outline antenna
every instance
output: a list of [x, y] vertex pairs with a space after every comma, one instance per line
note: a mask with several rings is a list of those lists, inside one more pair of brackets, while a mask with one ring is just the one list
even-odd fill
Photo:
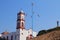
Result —
[[[33, 22], [35, 12], [34, 11], [34, 5], [35, 7], [33, 0], [32, 3], [32, 7], [31, 12], [32, 10], [32, 17], [31, 15], [32, 21], [32, 31], [33, 29], [34, 24], [33, 26], [33, 24], [34, 20]], [[38, 17], [41, 17], [39, 16], [41, 15], [37, 14]], [[32, 37], [33, 35], [33, 30], [32, 32]]]
[[[32, 1], [32, 31], [33, 29], [33, 16], [34, 12], [33, 9], [34, 3]], [[33, 30], [32, 32], [32, 37], [33, 35]]]
[[[33, 9], [34, 5], [34, 2], [32, 2], [32, 17], [31, 15], [32, 19], [32, 30], [33, 30], [33, 20], [34, 14], [35, 14]], [[41, 17], [39, 16], [41, 15], [37, 14], [38, 17]], [[32, 31], [32, 35], [33, 35], [33, 31]]]

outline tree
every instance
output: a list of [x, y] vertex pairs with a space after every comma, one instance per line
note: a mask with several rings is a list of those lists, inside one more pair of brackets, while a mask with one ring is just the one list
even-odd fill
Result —
[[37, 36], [41, 35], [46, 33], [46, 30], [42, 30], [38, 32]]

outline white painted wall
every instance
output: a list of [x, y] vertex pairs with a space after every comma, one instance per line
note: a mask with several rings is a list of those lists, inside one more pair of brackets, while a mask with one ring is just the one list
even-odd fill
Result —
[[[32, 29], [27, 30], [25, 29], [22, 30], [21, 28], [19, 31], [19, 28], [17, 34], [21, 35], [18, 37], [20, 37], [19, 40], [26, 40], [26, 36], [27, 38], [31, 33], [32, 35]], [[36, 32], [33, 32], [33, 36], [36, 37]], [[20, 33], [19, 34], [19, 32], [20, 32]], [[22, 33], [23, 33], [23, 34], [22, 35]], [[18, 38], [17, 37], [17, 39], [18, 39]]]

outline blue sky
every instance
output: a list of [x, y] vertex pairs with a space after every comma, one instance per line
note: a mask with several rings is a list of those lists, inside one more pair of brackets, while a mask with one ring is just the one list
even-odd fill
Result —
[[[16, 26], [17, 14], [22, 8], [27, 16], [25, 16], [25, 22], [26, 26], [25, 24], [26, 29], [27, 29], [31, 28], [32, 24], [32, 18], [31, 17], [32, 13], [31, 9], [32, 11], [32, 5], [31, 7], [32, 1], [34, 2], [33, 11], [34, 11], [33, 20], [33, 30], [37, 32], [41, 30], [43, 30], [47, 29], [45, 30], [56, 27], [56, 21], [59, 20], [60, 22], [60, 0], [5, 0], [0, 0], [0, 33], [1, 33], [7, 30], [7, 31], [11, 32], [16, 31]], [[37, 16], [39, 13], [40, 17]]]

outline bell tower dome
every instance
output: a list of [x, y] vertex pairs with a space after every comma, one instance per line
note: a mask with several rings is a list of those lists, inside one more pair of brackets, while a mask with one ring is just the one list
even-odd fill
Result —
[[25, 21], [24, 16], [25, 18], [25, 14], [22, 9], [17, 15], [17, 25], [16, 29], [25, 29], [24, 24], [25, 26]]

